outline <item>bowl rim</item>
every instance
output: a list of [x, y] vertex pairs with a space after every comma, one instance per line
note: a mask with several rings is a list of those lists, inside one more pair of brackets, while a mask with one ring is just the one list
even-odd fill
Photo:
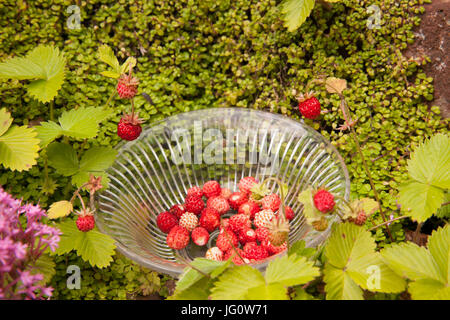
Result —
[[[266, 111], [253, 109], [242, 107], [218, 107], [216, 108], [207, 108], [178, 113], [151, 123], [141, 134], [141, 138], [146, 136], [156, 127], [168, 121], [187, 114], [191, 116], [197, 114], [206, 113], [225, 112], [238, 112], [250, 114], [256, 114], [267, 119], [276, 119], [292, 123], [292, 125], [308, 132], [323, 141], [327, 147], [331, 149], [339, 162], [344, 175], [345, 183], [345, 189], [344, 198], [349, 201], [350, 191], [350, 180], [348, 170], [344, 161], [337, 149], [330, 141], [309, 125], [305, 123], [303, 119], [299, 121], [283, 115]], [[123, 255], [139, 264], [152, 270], [178, 278], [182, 275], [186, 266], [184, 264], [173, 262], [163, 264], [154, 260], [150, 263], [137, 254], [129, 250], [119, 242], [113, 238], [115, 241], [116, 249]], [[253, 267], [257, 266], [265, 268], [270, 261], [287, 253], [285, 251], [267, 258], [260, 262], [247, 264]], [[139, 139], [132, 141], [121, 140], [114, 148], [118, 151], [117, 157], [125, 150], [124, 146], [136, 143]], [[327, 230], [322, 232], [321, 241], [315, 241], [320, 243], [327, 238], [330, 232], [331, 225], [338, 221], [338, 219], [333, 219], [333, 222]], [[96, 219], [97, 224], [99, 231], [108, 235], [104, 228], [102, 219]], [[97, 209], [94, 216], [98, 217]], [[199, 115], [198, 119], [202, 119]], [[181, 270], [178, 266], [182, 266]]]

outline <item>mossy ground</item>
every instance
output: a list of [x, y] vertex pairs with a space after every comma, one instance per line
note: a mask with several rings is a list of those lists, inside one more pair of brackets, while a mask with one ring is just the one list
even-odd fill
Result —
[[[402, 52], [414, 41], [412, 28], [419, 23], [422, 1], [408, 0], [361, 1], [345, 0], [328, 8], [319, 5], [298, 31], [291, 33], [284, 29], [277, 6], [280, 1], [260, 0], [230, 0], [116, 1], [104, 0], [80, 1], [81, 30], [68, 30], [66, 23], [70, 15], [65, 9], [74, 3], [68, 0], [48, 1], [3, 0], [0, 4], [1, 49], [0, 61], [10, 56], [24, 54], [39, 43], [51, 43], [63, 50], [68, 62], [66, 81], [52, 105], [55, 119], [62, 111], [83, 106], [103, 106], [114, 88], [114, 81], [98, 74], [107, 67], [95, 58], [99, 45], [105, 43], [114, 48], [121, 62], [131, 55], [138, 58], [137, 75], [141, 82], [139, 91], [148, 93], [153, 102], [152, 106], [141, 97], [137, 98], [136, 105], [147, 124], [179, 112], [224, 106], [252, 108], [278, 113], [302, 121], [296, 109], [295, 93], [304, 90], [307, 82], [321, 74], [347, 79], [349, 88], [345, 94], [354, 118], [358, 120], [356, 129], [385, 210], [397, 217], [399, 213], [396, 201], [398, 184], [406, 178], [405, 163], [415, 144], [434, 133], [446, 130], [447, 122], [441, 118], [438, 106], [429, 107], [427, 102], [432, 100], [433, 80], [424, 73], [422, 66], [428, 62], [426, 57], [405, 58]], [[115, 270], [124, 260], [120, 257], [106, 270], [93, 269], [72, 255], [57, 259], [60, 263], [53, 283], [56, 287], [55, 298], [126, 298], [124, 292], [136, 290], [142, 270], [138, 267], [133, 280], [118, 276]], [[374, 196], [350, 135], [337, 129], [343, 122], [338, 96], [328, 95], [322, 87], [313, 87], [326, 112], [318, 121], [306, 122], [334, 143], [346, 161], [351, 176], [353, 197]], [[0, 185], [26, 201], [38, 202], [45, 208], [54, 200], [66, 199], [73, 190], [67, 178], [45, 169], [42, 157], [37, 166], [26, 172], [10, 172], [0, 168]], [[1, 105], [11, 111], [16, 124], [32, 124], [50, 117], [50, 104], [37, 103], [27, 95], [21, 81], [0, 80]], [[92, 141], [75, 143], [73, 147], [81, 151], [93, 145], [115, 145], [120, 141], [115, 132], [120, 115], [130, 106], [117, 98], [112, 104], [117, 114], [104, 124], [98, 137]], [[92, 289], [85, 291], [70, 291], [63, 288], [66, 276], [64, 266], [70, 261], [81, 264]], [[382, 10], [381, 29], [369, 29], [366, 22], [370, 15], [365, 9], [372, 4], [377, 4]], [[391, 226], [395, 240], [402, 240], [406, 235], [400, 222]], [[50, 194], [42, 193], [42, 185], [50, 180], [57, 184]], [[384, 230], [378, 228], [376, 236], [382, 247], [385, 239]], [[371, 223], [380, 224], [381, 218], [376, 216]], [[155, 285], [152, 290], [158, 291], [165, 286]]]

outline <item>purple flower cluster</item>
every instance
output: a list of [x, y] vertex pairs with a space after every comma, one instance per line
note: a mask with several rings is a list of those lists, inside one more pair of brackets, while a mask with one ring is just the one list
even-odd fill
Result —
[[21, 200], [15, 199], [0, 187], [0, 299], [42, 299], [51, 297], [53, 288], [42, 285], [43, 275], [33, 271], [34, 262], [48, 249], [54, 251], [58, 245], [61, 233], [58, 229], [49, 226], [41, 222], [41, 218], [47, 215], [38, 205], [25, 204], [23, 205]]

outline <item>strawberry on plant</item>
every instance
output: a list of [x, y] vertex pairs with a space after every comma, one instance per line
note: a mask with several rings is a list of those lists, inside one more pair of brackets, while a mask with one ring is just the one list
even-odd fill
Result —
[[197, 216], [193, 213], [189, 212], [185, 212], [181, 217], [179, 221], [179, 225], [182, 227], [183, 227], [189, 231], [190, 233], [198, 224], [198, 220]]
[[175, 204], [177, 205], [172, 206], [169, 211], [172, 214], [177, 217], [177, 219], [181, 218], [181, 217], [186, 211], [183, 205], [179, 204]]
[[212, 208], [213, 208], [218, 211], [219, 214], [222, 215], [229, 211], [230, 207], [228, 201], [224, 198], [220, 196], [216, 196], [209, 198], [207, 201], [207, 207]]
[[324, 213], [329, 213], [333, 210], [335, 205], [334, 196], [328, 191], [324, 189], [320, 189], [314, 194], [313, 199], [315, 207], [321, 212]]
[[176, 250], [180, 250], [184, 248], [188, 245], [190, 239], [189, 232], [187, 229], [181, 226], [174, 226], [170, 231], [168, 235], [167, 234], [166, 242], [169, 247]]
[[212, 247], [208, 249], [205, 255], [205, 258], [216, 261], [222, 261], [223, 259], [224, 254], [223, 253], [218, 247]]
[[[285, 215], [287, 220], [292, 220], [295, 216], [295, 214], [292, 208], [288, 206], [285, 206]], [[280, 211], [281, 213], [281, 210]]]
[[305, 118], [310, 119], [315, 119], [319, 116], [321, 111], [321, 107], [320, 103], [317, 98], [316, 98], [312, 92], [311, 92], [304, 95], [302, 93], [298, 99], [298, 103], [299, 101], [298, 107], [300, 112]]
[[366, 213], [362, 210], [360, 211], [359, 211], [356, 218], [354, 220], [353, 218], [353, 223], [357, 225], [361, 226], [366, 222], [367, 218], [367, 217]]
[[242, 192], [247, 194], [251, 192], [250, 191], [257, 183], [256, 179], [253, 177], [249, 176], [241, 179], [238, 185], [239, 190]]
[[198, 213], [199, 215], [205, 206], [204, 202], [203, 202], [202, 198], [195, 195], [188, 195], [185, 199], [184, 207], [186, 211], [191, 212], [198, 215]]
[[238, 213], [241, 214], [245, 214], [249, 216], [251, 220], [253, 220], [256, 213], [260, 211], [261, 210], [259, 206], [256, 202], [249, 200], [251, 201], [248, 201], [239, 206]]
[[239, 206], [248, 201], [248, 195], [242, 192], [235, 192], [231, 194], [228, 200], [229, 203], [232, 209], [238, 210], [239, 208]]
[[205, 246], [209, 239], [209, 233], [205, 228], [201, 227], [197, 227], [192, 230], [191, 237], [194, 243], [199, 246]]
[[142, 120], [139, 119], [137, 114], [135, 113], [133, 114], [127, 114], [123, 115], [118, 124], [117, 129], [117, 133], [119, 137], [125, 140], [131, 141], [137, 139], [141, 133], [142, 132], [142, 128], [141, 126]]
[[261, 201], [261, 205], [263, 209], [269, 209], [275, 212], [276, 211], [279, 209], [281, 202], [281, 201], [280, 197], [276, 194], [273, 193], [264, 197]]
[[86, 232], [92, 230], [95, 226], [95, 220], [92, 212], [87, 209], [88, 210], [82, 210], [78, 215], [78, 217], [76, 221], [76, 225], [79, 231]]
[[168, 212], [161, 212], [157, 217], [157, 225], [160, 230], [165, 233], [169, 233], [169, 232], [174, 226], [178, 225], [178, 220], [176, 216]]
[[130, 99], [132, 98], [136, 95], [139, 82], [139, 80], [135, 77], [130, 74], [122, 74], [119, 80], [116, 88], [120, 98], [125, 99]]
[[206, 182], [203, 186], [202, 190], [204, 195], [208, 198], [213, 197], [220, 196], [222, 190], [221, 189], [220, 184], [216, 181], [213, 180]]

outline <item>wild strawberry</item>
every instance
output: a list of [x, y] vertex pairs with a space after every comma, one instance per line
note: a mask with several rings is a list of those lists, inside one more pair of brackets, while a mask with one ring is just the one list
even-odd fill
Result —
[[204, 195], [208, 198], [218, 196], [220, 196], [221, 192], [221, 188], [219, 183], [216, 181], [213, 180], [206, 182], [203, 186], [202, 190]]
[[269, 254], [266, 248], [260, 245], [259, 245], [255, 242], [250, 242], [246, 244], [245, 245], [243, 249], [245, 257], [251, 261], [257, 261], [262, 260], [268, 257], [270, 255]]
[[188, 245], [190, 239], [189, 232], [187, 229], [181, 226], [174, 226], [170, 231], [168, 235], [167, 234], [166, 242], [169, 247], [176, 250], [180, 250], [184, 248]]
[[299, 103], [298, 107], [300, 112], [304, 117], [309, 119], [313, 119], [317, 118], [320, 114], [321, 110], [321, 106], [319, 101], [318, 100], [313, 94], [312, 92], [311, 92], [304, 95], [300, 95], [299, 100], [298, 98]]
[[261, 243], [266, 240], [268, 239], [270, 233], [268, 229], [263, 227], [261, 228], [256, 228], [256, 230], [255, 231], [257, 240]]
[[199, 246], [205, 246], [209, 239], [209, 233], [205, 228], [201, 227], [197, 227], [192, 230], [191, 237], [194, 243]]
[[221, 194], [220, 196], [228, 200], [232, 193], [230, 189], [226, 188], [222, 188], [221, 190]]
[[251, 227], [251, 222], [250, 217], [244, 214], [237, 214], [232, 216], [229, 219], [229, 224], [231, 228], [232, 231], [237, 234], [242, 230]]
[[179, 219], [186, 211], [183, 205], [179, 204], [176, 204], [170, 208], [169, 212], [174, 215]]
[[216, 246], [221, 250], [225, 252], [231, 248], [232, 248], [231, 242], [235, 248], [236, 247], [238, 246], [238, 240], [236, 235], [232, 232], [228, 230], [224, 230], [224, 232], [220, 233], [217, 238], [216, 242]]
[[217, 211], [213, 208], [204, 208], [200, 216], [199, 223], [200, 226], [204, 228], [210, 232], [214, 231], [220, 224], [220, 217]]
[[95, 220], [93, 214], [88, 210], [80, 212], [76, 221], [76, 225], [79, 231], [86, 232], [92, 230], [95, 226]]
[[328, 191], [324, 189], [320, 189], [314, 194], [313, 198], [314, 204], [317, 209], [321, 212], [323, 213], [327, 213], [331, 212], [334, 208], [335, 204], [334, 200], [334, 196]]
[[249, 216], [251, 220], [253, 220], [256, 213], [260, 211], [261, 210], [259, 206], [256, 202], [252, 201], [248, 201], [239, 206], [238, 213], [241, 214], [245, 214]]
[[183, 227], [189, 231], [190, 233], [198, 224], [198, 220], [197, 216], [193, 213], [189, 212], [185, 212], [181, 217], [179, 221], [179, 225], [182, 227]]
[[366, 213], [362, 210], [360, 212], [359, 210], [357, 217], [353, 220], [354, 224], [361, 226], [366, 222], [367, 217]]
[[244, 245], [248, 242], [256, 242], [256, 231], [251, 228], [246, 228], [242, 230], [241, 230], [238, 235], [239, 242], [243, 245]]
[[216, 261], [222, 261], [223, 259], [224, 254], [223, 253], [218, 247], [212, 247], [208, 249], [205, 255], [205, 258]]
[[222, 215], [229, 211], [230, 207], [228, 201], [224, 198], [220, 196], [213, 196], [215, 197], [210, 197], [207, 201], [207, 207], [213, 208], [217, 210], [220, 215]]
[[178, 225], [178, 220], [176, 216], [168, 212], [161, 212], [157, 217], [157, 225], [160, 230], [165, 233], [169, 233], [169, 232], [174, 226]]
[[184, 207], [186, 211], [191, 212], [198, 215], [199, 214], [200, 214], [203, 209], [205, 206], [205, 205], [201, 197], [198, 197], [194, 195], [189, 195], [185, 198], [185, 202]]
[[275, 212], [276, 211], [279, 209], [281, 202], [280, 197], [276, 194], [272, 194], [265, 196], [261, 201], [262, 209], [269, 209]]
[[275, 216], [274, 212], [272, 210], [268, 209], [264, 210], [263, 210], [255, 214], [254, 223], [257, 228], [262, 228], [260, 227], [269, 228], [270, 224], [270, 222]]
[[203, 192], [201, 188], [197, 186], [195, 186], [187, 190], [187, 196], [195, 196], [201, 198], [203, 196]]
[[271, 255], [280, 253], [287, 249], [287, 242], [284, 242], [282, 245], [278, 246], [273, 245], [269, 240], [263, 240], [261, 244], [269, 253]]
[[[295, 214], [292, 208], [288, 206], [285, 206], [285, 215], [287, 220], [292, 220], [295, 216]], [[281, 210], [280, 211], [281, 213]]]
[[127, 114], [123, 115], [118, 124], [117, 129], [117, 133], [119, 137], [125, 140], [130, 141], [137, 139], [140, 135], [142, 131], [142, 127], [141, 126], [142, 120], [139, 119], [137, 114]]
[[221, 219], [220, 225], [219, 227], [220, 233], [222, 233], [224, 229], [230, 230], [231, 232], [231, 228], [229, 224], [229, 218], [224, 218], [226, 219]]
[[139, 83], [138, 79], [128, 74], [122, 74], [119, 80], [116, 88], [120, 98], [125, 99], [129, 99], [133, 98], [136, 94], [137, 92], [137, 88]]
[[246, 258], [243, 250], [239, 248], [235, 248], [237, 249], [232, 248], [231, 249], [225, 252], [223, 259], [224, 261], [229, 259], [232, 258], [232, 262], [236, 265], [241, 265], [245, 263], [249, 263], [250, 261]]
[[257, 184], [257, 182], [255, 178], [250, 176], [249, 177], [245, 177], [241, 179], [238, 185], [238, 187], [240, 191], [247, 194], [250, 193], [251, 188]]
[[248, 201], [248, 195], [242, 192], [235, 192], [231, 194], [228, 200], [228, 201], [230, 205], [233, 209], [238, 210], [239, 206]]

